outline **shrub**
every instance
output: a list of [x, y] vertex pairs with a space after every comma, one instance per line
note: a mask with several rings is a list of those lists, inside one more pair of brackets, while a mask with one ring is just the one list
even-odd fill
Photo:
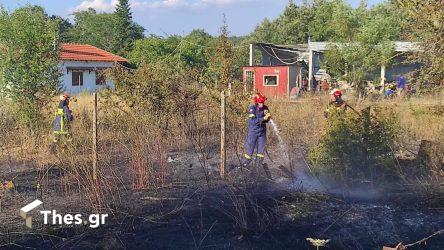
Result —
[[395, 162], [392, 148], [393, 149], [396, 139], [395, 132], [397, 127], [397, 123], [392, 111], [385, 113], [375, 108], [374, 113], [368, 108], [363, 110], [361, 116], [351, 112], [345, 113], [339, 110], [333, 113], [326, 125], [326, 129], [325, 133], [318, 144], [310, 149], [309, 158], [314, 167], [316, 173], [336, 180], [355, 185], [357, 181], [371, 182], [385, 180], [394, 174], [395, 168]]

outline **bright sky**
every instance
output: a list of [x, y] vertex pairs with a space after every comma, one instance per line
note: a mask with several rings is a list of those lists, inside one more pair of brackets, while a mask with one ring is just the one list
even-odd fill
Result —
[[[185, 35], [195, 28], [200, 28], [204, 29], [211, 34], [217, 34], [218, 30], [222, 23], [222, 17], [225, 12], [231, 35], [245, 35], [253, 31], [254, 27], [265, 18], [273, 19], [280, 15], [290, 0], [130, 0], [135, 21], [147, 29], [147, 33], [153, 33], [159, 35], [170, 35], [174, 34]], [[118, 0], [0, 0], [0, 5], [10, 10], [29, 4], [43, 6], [50, 15], [59, 15], [66, 18], [72, 18], [71, 14], [77, 10], [82, 10], [91, 7], [99, 11], [111, 12]], [[359, 5], [360, 0], [346, 0], [355, 7]], [[369, 7], [384, 0], [368, 0]], [[303, 0], [298, 0], [295, 2], [299, 3]]]

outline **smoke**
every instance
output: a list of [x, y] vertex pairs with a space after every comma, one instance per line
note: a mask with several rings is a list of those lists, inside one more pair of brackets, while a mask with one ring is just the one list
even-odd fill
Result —
[[290, 179], [286, 178], [280, 178], [275, 181], [287, 189], [298, 191], [331, 194], [345, 198], [369, 200], [377, 199], [382, 197], [384, 192], [383, 188], [377, 188], [367, 185], [364, 187], [347, 187], [340, 183], [335, 182], [331, 180], [323, 179], [316, 177], [312, 172], [308, 163], [305, 162], [304, 159], [299, 159], [295, 162], [290, 162], [289, 151], [288, 147], [280, 135], [280, 131], [276, 123], [271, 119], [269, 123], [278, 140], [279, 149], [282, 153], [282, 158], [284, 166], [290, 166], [290, 163], [293, 163], [296, 167], [292, 174], [294, 178]]

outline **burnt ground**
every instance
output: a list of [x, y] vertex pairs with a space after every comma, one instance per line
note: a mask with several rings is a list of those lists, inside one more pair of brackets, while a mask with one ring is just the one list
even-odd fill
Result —
[[[133, 191], [126, 182], [127, 188], [115, 192], [110, 200], [109, 221], [95, 230], [86, 225], [64, 226], [43, 225], [41, 215], [35, 214], [33, 229], [27, 229], [18, 214], [19, 209], [37, 196], [43, 200], [45, 209], [56, 209], [58, 213], [81, 213], [86, 215], [92, 213], [84, 197], [77, 191], [65, 192], [60, 182], [61, 170], [54, 166], [48, 172], [48, 180], [41, 193], [35, 190], [36, 177], [41, 171], [21, 165], [0, 168], [1, 180], [15, 178], [15, 189], [4, 194], [0, 217], [0, 248], [5, 249], [31, 248], [36, 249], [92, 249], [287, 249], [314, 249], [305, 238], [331, 239], [324, 249], [381, 249], [383, 245], [395, 246], [399, 242], [412, 243], [444, 228], [443, 204], [434, 204], [427, 201], [427, 197], [419, 197], [404, 190], [380, 190], [368, 195], [350, 195], [351, 192], [336, 192], [319, 185], [302, 171], [303, 166], [296, 164], [295, 180], [291, 180], [289, 173], [280, 169], [279, 155], [271, 155], [275, 162], [267, 161], [274, 179], [269, 180], [261, 169], [231, 171], [225, 181], [217, 177], [217, 154], [208, 157], [211, 182], [207, 184], [194, 153], [190, 152], [169, 154], [169, 161], [174, 169], [172, 185], [164, 188]], [[439, 235], [422, 244], [408, 249], [444, 249], [444, 235]], [[229, 159], [234, 164], [236, 159]]]

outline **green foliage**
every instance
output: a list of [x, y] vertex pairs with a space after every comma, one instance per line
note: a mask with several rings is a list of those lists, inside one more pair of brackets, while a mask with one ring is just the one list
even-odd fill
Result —
[[326, 131], [318, 145], [314, 147], [310, 150], [309, 157], [317, 173], [324, 176], [335, 180], [353, 184], [358, 181], [374, 181], [385, 180], [393, 174], [395, 170], [395, 164], [392, 152], [396, 139], [397, 122], [392, 111], [384, 112], [376, 108], [374, 113], [370, 114], [370, 107], [363, 111], [361, 116], [356, 115], [355, 113], [338, 110], [332, 113], [326, 125]]
[[90, 9], [74, 13], [74, 18], [75, 24], [71, 31], [72, 42], [89, 44], [114, 53], [122, 55], [126, 55], [132, 47], [134, 41], [143, 37], [143, 33], [144, 29], [140, 26], [131, 21], [129, 25], [127, 25], [128, 20], [128, 16], [122, 12], [112, 13], [98, 13], [93, 9]]
[[282, 15], [272, 21], [266, 19], [260, 24], [256, 28], [249, 38], [250, 41], [259, 42], [265, 42], [279, 44], [289, 44], [306, 43], [309, 38], [313, 41], [345, 40], [353, 34], [359, 26], [359, 19], [363, 18], [362, 9], [355, 10], [343, 0], [316, 0], [310, 3], [305, 2], [300, 6], [296, 5], [294, 1], [290, 1]]
[[[142, 63], [138, 69], [134, 72], [129, 72], [124, 68], [116, 67], [110, 73], [115, 85], [115, 89], [112, 93], [116, 96], [135, 112], [143, 112], [150, 115], [153, 119], [152, 121], [161, 126], [168, 126], [168, 121], [170, 117], [186, 107], [189, 103], [188, 98], [192, 98], [197, 92], [188, 93], [188, 91], [197, 85], [198, 79], [196, 79], [198, 75], [196, 71], [183, 64], [179, 65], [174, 62], [161, 61], [150, 63]], [[117, 103], [112, 106], [118, 106]]]
[[201, 29], [194, 30], [183, 39], [186, 41], [181, 47], [180, 50], [181, 59], [188, 65], [192, 67], [196, 67], [200, 69], [204, 69], [208, 67], [208, 58], [206, 57], [206, 53], [213, 40], [213, 37]]
[[186, 65], [194, 68], [203, 69], [209, 65], [206, 56], [206, 52], [211, 43], [213, 38], [209, 34], [202, 30], [193, 30], [190, 34], [184, 37], [172, 36], [165, 38], [158, 36], [152, 35], [144, 39], [137, 40], [135, 43], [134, 48], [129, 55], [129, 58], [132, 63], [138, 66], [145, 62], [146, 63], [152, 63], [161, 60], [177, 61], [178, 58], [179, 60]]
[[357, 41], [347, 44], [330, 44], [330, 49], [325, 52], [324, 63], [329, 73], [338, 79], [344, 80], [352, 84], [356, 89], [358, 93], [363, 94], [366, 86], [364, 79], [372, 73], [379, 69], [381, 65], [388, 65], [395, 52], [392, 42], [388, 41], [381, 42], [377, 44], [369, 44], [365, 42], [358, 42]]
[[65, 19], [59, 16], [57, 16], [53, 15], [52, 17], [51, 15], [51, 20], [55, 21], [57, 23], [58, 27], [58, 41], [64, 43], [68, 43], [72, 41], [73, 40], [71, 32], [71, 30], [73, 26], [69, 21], [68, 19]]
[[136, 23], [132, 21], [132, 15], [130, 7], [128, 0], [119, 0], [119, 1], [116, 7], [115, 14], [117, 18], [117, 24], [116, 28], [118, 37], [116, 37], [117, 42], [120, 46], [120, 51], [117, 52], [122, 55], [127, 55], [132, 49], [133, 44], [135, 40], [143, 38], [143, 33], [145, 29], [141, 26]]
[[116, 15], [107, 13], [98, 13], [93, 9], [89, 9], [86, 11], [81, 11], [74, 13], [74, 19], [75, 23], [74, 27], [71, 31], [72, 33], [72, 37], [74, 42], [79, 43], [89, 44], [108, 51], [115, 53], [119, 51], [120, 47], [117, 39], [118, 35], [117, 27], [119, 22]]
[[290, 1], [283, 14], [275, 20], [271, 21], [266, 18], [262, 23], [258, 25], [248, 39], [249, 41], [256, 42], [262, 42], [280, 44], [288, 44], [303, 43], [307, 41], [309, 36], [308, 30], [310, 25], [310, 21], [315, 13], [309, 4], [304, 4], [301, 8], [292, 1]]
[[328, 24], [332, 18], [335, 3], [331, 1], [315, 1], [312, 8], [309, 12], [312, 12], [312, 18], [309, 24], [309, 32], [311, 40], [316, 41], [326, 41], [331, 39], [334, 35], [334, 30], [330, 28]]
[[58, 24], [50, 19], [41, 7], [35, 6], [28, 6], [17, 9], [11, 14], [4, 10], [0, 10], [0, 58], [2, 58], [0, 65], [0, 94], [4, 97], [11, 99], [17, 107], [20, 120], [31, 127], [35, 125], [40, 118], [39, 108], [45, 105], [49, 98], [57, 91], [60, 77], [58, 66], [58, 60], [59, 50], [57, 40]]
[[214, 83], [218, 83], [215, 85], [220, 89], [227, 89], [229, 83], [233, 83], [236, 70], [235, 65], [237, 58], [237, 54], [234, 49], [234, 44], [229, 38], [229, 32], [228, 28], [225, 15], [223, 19], [223, 24], [220, 30], [220, 35], [218, 39], [214, 41], [214, 45], [212, 47], [216, 49], [211, 49], [207, 51], [207, 56], [209, 63], [208, 72], [207, 70], [206, 79], [208, 86], [214, 86]]
[[129, 57], [130, 62], [138, 66], [144, 63], [153, 63], [162, 60], [167, 59], [167, 57], [173, 57], [179, 44], [181, 39], [177, 36], [173, 36], [166, 38], [159, 37], [159, 36], [152, 35], [146, 38], [135, 41], [134, 49], [130, 52]]
[[413, 55], [412, 59], [421, 63], [422, 67], [420, 71], [420, 82], [431, 83], [438, 85], [444, 84], [444, 11], [444, 1], [426, 0], [422, 1], [412, 0], [398, 0], [397, 2], [400, 9], [406, 13], [407, 21], [405, 24], [405, 28], [409, 31], [407, 34], [407, 38], [412, 41], [419, 42], [422, 49], [422, 51]]
[[306, 43], [309, 38], [313, 41], [326, 41], [331, 42], [331, 50], [326, 52], [324, 60], [327, 70], [334, 78], [348, 81], [354, 85], [359, 93], [363, 91], [365, 86], [364, 79], [375, 72], [382, 65], [390, 65], [394, 52], [392, 41], [399, 40], [404, 32], [402, 25], [405, 19], [404, 13], [392, 2], [384, 2], [368, 9], [366, 1], [362, 1], [359, 7], [354, 9], [345, 0], [315, 0], [310, 2], [306, 1], [300, 6], [296, 5], [294, 1], [290, 1], [282, 15], [272, 21], [265, 19], [254, 31], [247, 40], [251, 42], [266, 42], [278, 44], [287, 44]]
[[[350, 9], [343, 13], [348, 13], [349, 19], [339, 26], [347, 27], [341, 31], [338, 27], [338, 31], [335, 36], [335, 41], [344, 42], [341, 44], [330, 43], [331, 50], [325, 53], [325, 64], [329, 73], [338, 79], [342, 79], [348, 81], [356, 88], [359, 93], [363, 92], [365, 88], [364, 78], [376, 71], [383, 65], [390, 65], [391, 61], [395, 53], [392, 41], [400, 39], [402, 31], [401, 27], [403, 18], [402, 13], [393, 4], [385, 3], [376, 6], [364, 14], [362, 10], [358, 9], [354, 15]], [[360, 12], [361, 20], [354, 18]], [[353, 17], [355, 20], [353, 24]]]

